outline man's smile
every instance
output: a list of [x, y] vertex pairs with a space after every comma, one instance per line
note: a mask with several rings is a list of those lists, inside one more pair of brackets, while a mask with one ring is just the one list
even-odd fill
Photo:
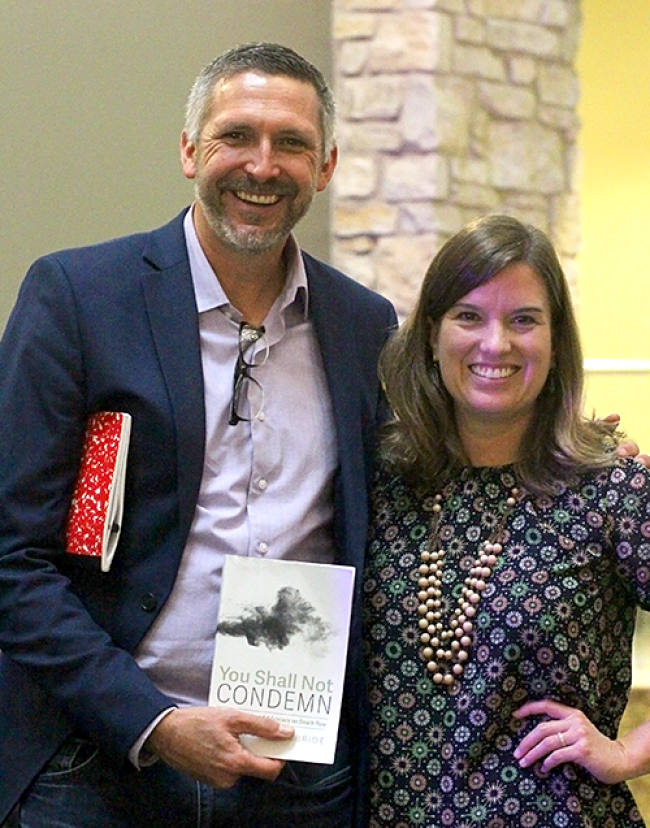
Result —
[[277, 194], [268, 194], [266, 195], [253, 193], [246, 191], [239, 190], [234, 192], [234, 195], [239, 199], [245, 202], [258, 205], [263, 205], [263, 206], [276, 204], [280, 201], [282, 196]]

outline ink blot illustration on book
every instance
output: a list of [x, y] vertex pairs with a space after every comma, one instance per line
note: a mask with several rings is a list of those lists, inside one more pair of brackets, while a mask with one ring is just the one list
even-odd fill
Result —
[[294, 636], [301, 636], [307, 643], [326, 649], [328, 641], [334, 633], [330, 625], [320, 617], [314, 607], [302, 597], [299, 589], [289, 586], [283, 586], [278, 590], [275, 601], [270, 607], [260, 606], [246, 606], [240, 617], [221, 620], [218, 625], [218, 634], [236, 637], [245, 637], [250, 646], [265, 645], [269, 650], [282, 649], [289, 645]]
[[304, 561], [267, 559], [244, 555], [226, 555], [225, 559], [208, 704], [217, 707], [235, 708], [258, 715], [269, 716], [294, 728], [295, 737], [278, 743], [247, 734], [240, 735], [243, 746], [259, 755], [290, 760], [332, 764], [335, 758], [345, 674], [355, 571], [353, 567]]

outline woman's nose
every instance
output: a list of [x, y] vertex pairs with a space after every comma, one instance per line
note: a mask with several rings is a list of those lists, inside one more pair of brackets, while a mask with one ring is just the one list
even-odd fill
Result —
[[486, 326], [482, 343], [483, 349], [493, 352], [502, 353], [510, 349], [510, 342], [507, 329], [501, 322], [494, 322]]

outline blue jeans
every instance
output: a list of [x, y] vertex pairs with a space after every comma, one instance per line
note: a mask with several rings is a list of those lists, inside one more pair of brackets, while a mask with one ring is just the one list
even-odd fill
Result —
[[82, 738], [71, 737], [38, 777], [10, 819], [8, 826], [24, 828], [283, 828], [295, 824], [311, 828], [348, 828], [352, 825], [353, 791], [349, 767], [335, 772], [326, 779], [311, 783], [309, 778], [316, 768], [300, 763], [288, 763], [278, 780], [272, 783], [246, 777], [229, 790], [214, 789], [168, 767], [161, 762], [139, 771], [127, 764], [118, 767], [104, 757], [93, 744]]

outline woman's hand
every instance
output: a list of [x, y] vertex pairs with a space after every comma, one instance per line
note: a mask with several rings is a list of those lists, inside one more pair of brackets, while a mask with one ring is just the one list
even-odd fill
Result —
[[580, 710], [549, 700], [527, 702], [514, 715], [518, 719], [541, 715], [548, 717], [537, 725], [521, 742], [513, 753], [522, 769], [542, 760], [542, 771], [547, 772], [564, 763], [571, 762], [582, 766], [601, 782], [607, 784], [614, 784], [637, 775], [630, 766], [629, 750], [622, 740], [612, 740], [602, 734]]

